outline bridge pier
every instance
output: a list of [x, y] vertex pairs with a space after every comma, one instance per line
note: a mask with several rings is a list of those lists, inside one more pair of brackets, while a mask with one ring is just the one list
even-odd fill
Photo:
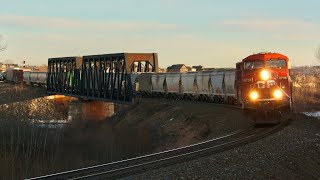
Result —
[[82, 104], [83, 119], [91, 121], [95, 121], [97, 122], [102, 121], [111, 116], [114, 115], [115, 111], [115, 105], [114, 103], [99, 101], [83, 101]]
[[105, 119], [114, 115], [116, 107], [114, 103], [101, 101], [81, 100], [77, 100], [75, 101], [74, 101], [69, 104], [68, 121], [93, 121], [97, 122], [104, 121]]

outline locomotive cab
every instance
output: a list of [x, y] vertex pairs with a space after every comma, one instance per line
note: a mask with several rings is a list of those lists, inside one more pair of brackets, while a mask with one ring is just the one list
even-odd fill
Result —
[[277, 111], [282, 112], [289, 111], [292, 105], [291, 96], [291, 88], [289, 72], [289, 58], [281, 54], [275, 53], [260, 53], [249, 56], [242, 60], [237, 70], [241, 72], [241, 75], [238, 75], [236, 79], [238, 80], [236, 88], [237, 88], [237, 93], [240, 97], [239, 100], [242, 105], [243, 109], [254, 109], [265, 113]]

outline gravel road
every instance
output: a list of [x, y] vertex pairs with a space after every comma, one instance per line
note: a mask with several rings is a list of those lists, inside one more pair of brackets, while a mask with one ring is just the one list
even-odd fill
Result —
[[299, 114], [294, 114], [290, 125], [283, 130], [273, 135], [259, 141], [229, 151], [183, 163], [147, 172], [137, 175], [125, 178], [126, 179], [320, 179], [320, 121], [314, 118]]

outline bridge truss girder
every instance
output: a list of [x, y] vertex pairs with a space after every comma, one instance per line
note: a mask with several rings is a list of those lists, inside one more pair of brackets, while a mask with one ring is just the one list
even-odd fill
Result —
[[130, 76], [131, 73], [140, 72], [157, 72], [158, 66], [157, 54], [153, 53], [121, 53], [119, 54], [110, 54], [75, 57], [49, 58], [48, 62], [47, 93], [52, 94], [61, 94], [91, 100], [101, 100], [122, 103], [131, 103], [133, 97], [132, 84]]

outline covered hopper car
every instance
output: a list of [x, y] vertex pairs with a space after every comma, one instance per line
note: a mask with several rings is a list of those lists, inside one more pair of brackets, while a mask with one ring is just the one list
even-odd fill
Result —
[[34, 85], [34, 84], [39, 85], [46, 85], [47, 76], [47, 72], [42, 72], [32, 71], [29, 69], [11, 68], [7, 68], [6, 71], [6, 81], [10, 82], [19, 83], [24, 83]]
[[235, 69], [226, 69], [224, 70], [219, 70], [207, 72], [189, 73], [151, 73], [131, 74], [132, 88], [137, 95], [142, 94], [147, 94], [153, 96], [157, 96], [170, 97], [176, 99], [182, 99], [199, 100], [203, 101], [220, 103], [233, 104], [233, 105], [238, 104], [237, 100], [234, 86], [235, 82]]

